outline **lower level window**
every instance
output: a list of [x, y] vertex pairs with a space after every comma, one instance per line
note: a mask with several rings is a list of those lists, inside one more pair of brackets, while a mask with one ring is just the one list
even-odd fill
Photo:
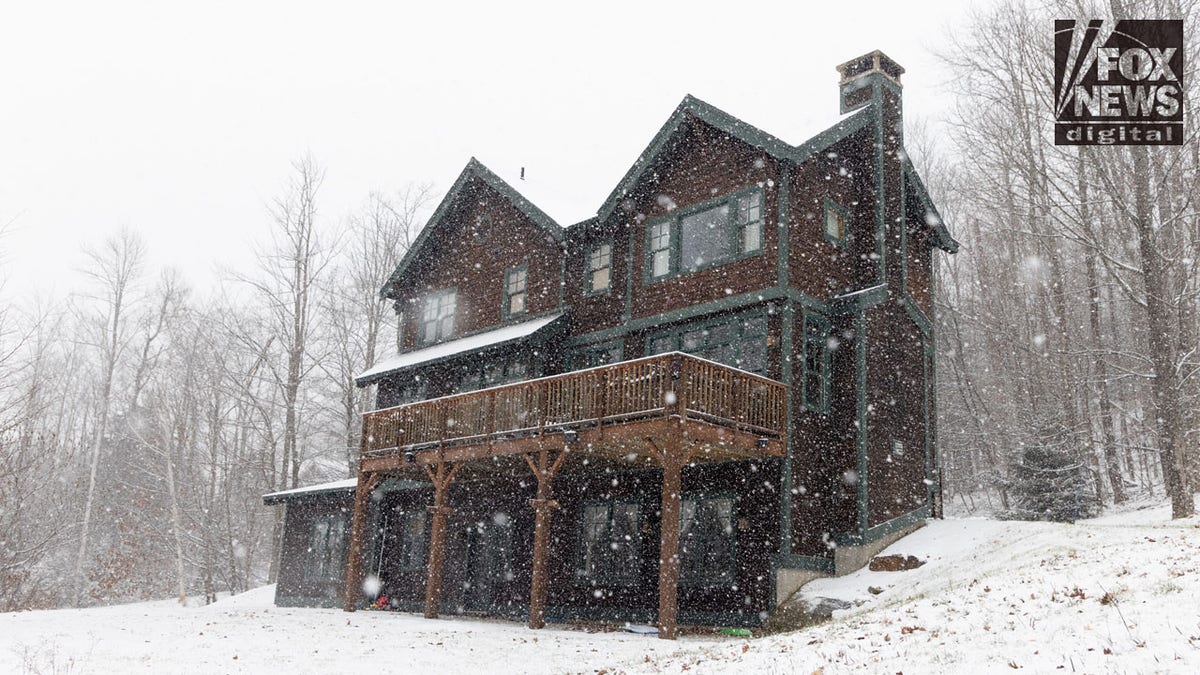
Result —
[[582, 515], [582, 528], [579, 561], [576, 576], [582, 580], [589, 580], [595, 583], [616, 583], [621, 584], [636, 583], [640, 575], [640, 521], [639, 504], [632, 502], [604, 502], [584, 505]]
[[426, 513], [422, 510], [402, 512], [400, 519], [400, 568], [405, 571], [417, 571], [426, 569], [427, 556], [426, 549]]
[[312, 522], [308, 546], [308, 558], [304, 577], [311, 581], [337, 581], [341, 575], [341, 562], [345, 556], [345, 519], [339, 514], [317, 516]]
[[693, 497], [683, 496], [680, 529], [680, 545], [681, 583], [706, 585], [727, 583], [734, 580], [736, 567], [735, 552], [734, 505], [732, 497]]

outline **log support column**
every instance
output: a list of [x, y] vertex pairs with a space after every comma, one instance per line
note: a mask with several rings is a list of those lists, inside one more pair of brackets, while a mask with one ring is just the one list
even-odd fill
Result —
[[539, 629], [545, 626], [545, 610], [548, 591], [548, 573], [549, 545], [552, 517], [552, 510], [558, 508], [558, 503], [552, 497], [552, 480], [569, 451], [565, 448], [557, 451], [545, 450], [524, 454], [524, 458], [537, 479], [537, 493], [531, 504], [535, 510], [535, 523], [531, 577], [530, 604], [528, 623], [530, 629]]
[[661, 517], [658, 626], [659, 637], [663, 639], [675, 639], [677, 635], [677, 595], [680, 572], [679, 541], [681, 511], [682, 469], [690, 460], [693, 450], [685, 444], [682, 429], [682, 419], [675, 417], [668, 420], [666, 434], [661, 447], [651, 442], [651, 446], [658, 458], [663, 470], [661, 494]]
[[378, 483], [379, 478], [375, 473], [367, 474], [360, 472], [358, 476], [351, 525], [351, 534], [347, 561], [343, 602], [343, 609], [348, 612], [355, 611], [362, 596], [363, 569], [366, 528], [367, 509], [370, 496]]
[[426, 471], [434, 487], [434, 503], [429, 509], [432, 517], [428, 555], [428, 572], [424, 614], [425, 618], [433, 619], [439, 617], [445, 550], [445, 538], [448, 515], [453, 511], [448, 506], [448, 493], [450, 485], [462, 464], [439, 461], [435, 465], [425, 465]]

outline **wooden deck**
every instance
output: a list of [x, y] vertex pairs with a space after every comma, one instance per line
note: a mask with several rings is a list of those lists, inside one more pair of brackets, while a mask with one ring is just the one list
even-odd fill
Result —
[[719, 461], [765, 455], [782, 456], [786, 426], [786, 387], [782, 383], [682, 353], [671, 353], [365, 413], [362, 456], [364, 470], [378, 471], [438, 461], [461, 461], [528, 452], [547, 442], [561, 447], [568, 438], [583, 452], [627, 455], [631, 444], [640, 445], [673, 414], [684, 421], [684, 434], [702, 447], [697, 459]]
[[462, 470], [497, 471], [501, 456], [513, 459], [506, 466], [526, 466], [536, 479], [537, 491], [530, 504], [535, 511], [529, 618], [530, 628], [543, 627], [547, 593], [550, 521], [557, 504], [553, 497], [553, 480], [573, 457], [577, 470], [597, 470], [592, 458], [662, 469], [658, 635], [672, 640], [676, 634], [679, 534], [683, 468], [693, 463], [784, 456], [786, 452], [786, 387], [782, 383], [706, 360], [676, 352], [366, 413], [347, 567], [344, 608], [353, 612], [360, 601], [368, 497], [384, 474], [423, 472], [433, 488], [426, 588], [425, 617], [439, 616], [450, 485]]

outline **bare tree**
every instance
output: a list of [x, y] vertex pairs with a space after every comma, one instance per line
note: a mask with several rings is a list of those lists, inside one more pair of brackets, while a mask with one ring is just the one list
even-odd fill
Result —
[[97, 414], [89, 455], [89, 477], [80, 529], [79, 546], [75, 564], [76, 604], [82, 604], [85, 596], [84, 568], [95, 501], [96, 482], [112, 401], [114, 375], [119, 361], [128, 347], [128, 312], [135, 299], [136, 286], [141, 275], [145, 250], [140, 236], [131, 230], [123, 229], [118, 234], [106, 238], [99, 247], [83, 249], [89, 263], [83, 272], [90, 284], [87, 294], [91, 301], [82, 310], [91, 329], [92, 345], [99, 357], [100, 379], [96, 392]]

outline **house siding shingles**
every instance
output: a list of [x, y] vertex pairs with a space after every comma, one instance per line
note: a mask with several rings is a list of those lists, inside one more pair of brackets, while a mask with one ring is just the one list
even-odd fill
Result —
[[[500, 325], [507, 320], [503, 312], [505, 271], [512, 267], [527, 264], [527, 303], [525, 312], [513, 321], [559, 309], [560, 246], [546, 230], [534, 223], [506, 199], [478, 179], [473, 179], [468, 199], [463, 199], [452, 217], [445, 220], [435, 242], [422, 250], [423, 256], [398, 291], [405, 314], [404, 348], [417, 347], [423, 297], [430, 291], [457, 288], [454, 337], [474, 333]], [[480, 217], [491, 226], [478, 237], [472, 230]]]
[[[634, 319], [657, 315], [676, 309], [714, 301], [773, 286], [776, 282], [778, 163], [765, 153], [700, 122], [693, 122], [671, 150], [666, 167], [649, 173], [631, 192], [633, 196], [626, 207], [615, 212], [631, 225], [634, 280], [630, 314]], [[658, 280], [646, 280], [647, 225], [673, 212], [752, 187], [762, 187], [764, 199], [763, 245], [760, 253], [696, 271], [682, 273]]]

